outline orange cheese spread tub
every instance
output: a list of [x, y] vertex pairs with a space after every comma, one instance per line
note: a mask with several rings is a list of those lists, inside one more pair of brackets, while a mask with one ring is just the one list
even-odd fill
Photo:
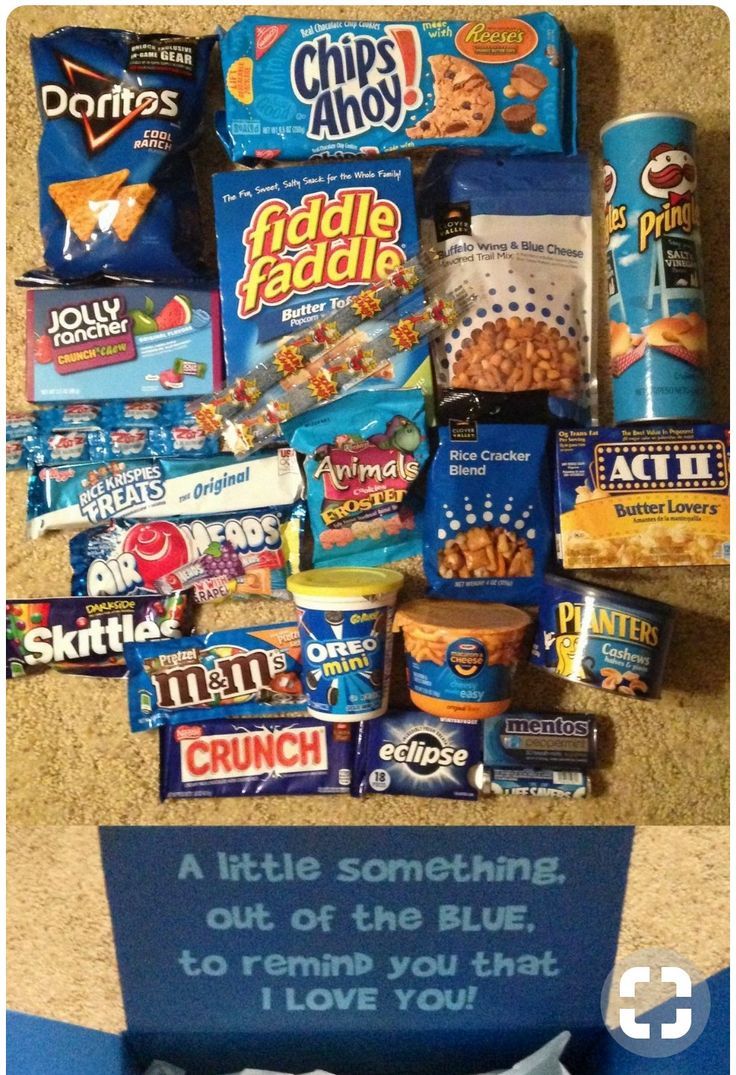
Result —
[[524, 611], [507, 605], [418, 599], [403, 606], [396, 613], [393, 629], [403, 631], [407, 676], [411, 700], [418, 708], [437, 717], [473, 720], [495, 716], [505, 711], [510, 703], [510, 686], [513, 669], [521, 653], [530, 618]]

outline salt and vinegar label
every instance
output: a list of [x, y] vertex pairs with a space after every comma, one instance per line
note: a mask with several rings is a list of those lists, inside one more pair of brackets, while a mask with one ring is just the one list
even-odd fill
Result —
[[708, 335], [702, 287], [702, 259], [699, 225], [699, 190], [695, 151], [695, 124], [685, 116], [654, 114], [627, 117], [603, 128], [606, 266], [614, 411], [616, 424], [638, 421], [696, 420], [708, 417], [708, 395], [705, 371], [708, 363]]

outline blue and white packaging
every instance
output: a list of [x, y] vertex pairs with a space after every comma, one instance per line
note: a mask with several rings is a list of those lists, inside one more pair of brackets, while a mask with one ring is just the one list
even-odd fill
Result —
[[105, 464], [68, 464], [34, 468], [29, 478], [28, 495], [29, 536], [36, 538], [46, 531], [95, 525], [116, 517], [167, 518], [191, 514], [208, 515], [293, 502], [303, 496], [303, 479], [294, 452], [290, 449], [280, 449], [276, 452], [241, 461], [226, 455], [195, 459], [144, 458]]
[[[382, 161], [315, 163], [284, 169], [227, 172], [213, 177], [222, 317], [228, 379], [246, 374], [255, 366], [274, 355], [280, 339], [347, 303], [356, 290], [381, 278], [419, 252], [411, 166], [409, 160], [393, 159]], [[419, 385], [431, 395], [431, 373], [426, 344], [420, 344], [404, 355], [397, 356], [379, 378], [368, 379], [363, 385]], [[407, 313], [421, 308], [423, 297], [419, 288], [396, 308]], [[366, 335], [380, 330], [381, 321], [360, 326]]]
[[184, 38], [169, 34], [145, 35], [111, 29], [66, 26], [31, 40], [31, 56], [43, 129], [38, 154], [41, 229], [47, 265], [60, 279], [79, 280], [101, 275], [168, 281], [191, 279], [199, 270], [199, 210], [189, 152], [198, 134], [203, 113], [209, 61], [214, 38]]
[[136, 733], [169, 724], [176, 725], [239, 716], [273, 716], [282, 712], [292, 714], [303, 709], [306, 700], [302, 690], [299, 634], [296, 623], [287, 622], [191, 636], [184, 640], [167, 640], [159, 646], [142, 643], [125, 643], [124, 651], [128, 672], [128, 699], [131, 730]]
[[360, 796], [370, 793], [464, 800], [478, 799], [479, 772], [482, 767], [482, 732], [480, 722], [440, 720], [419, 711], [389, 713], [361, 724], [358, 730], [352, 788], [353, 795]]
[[[418, 203], [422, 244], [437, 248], [446, 268], [447, 288], [464, 284], [477, 296], [473, 307], [460, 325], [433, 338], [430, 345], [439, 396], [451, 389], [493, 393], [498, 421], [542, 421], [540, 409], [550, 421], [588, 426], [594, 413], [596, 385], [593, 358], [594, 320], [591, 179], [587, 157], [504, 157], [488, 155], [464, 155], [441, 151], [434, 156], [419, 187]], [[524, 405], [529, 414], [518, 416]]]
[[655, 112], [631, 115], [606, 124], [601, 132], [606, 246], [606, 287], [608, 303], [614, 419], [615, 424], [649, 421], [707, 420], [712, 416], [706, 371], [709, 363], [707, 320], [703, 292], [703, 261], [700, 232], [700, 194], [696, 161], [696, 128], [692, 117], [676, 113]]
[[438, 430], [439, 443], [429, 467], [423, 532], [424, 566], [430, 594], [456, 599], [496, 601], [512, 604], [535, 604], [540, 594], [553, 540], [552, 503], [548, 461], [550, 429], [539, 425], [498, 425], [472, 420], [452, 419]]
[[281, 15], [247, 15], [220, 37], [226, 112], [216, 120], [224, 143], [234, 161], [252, 158], [299, 160], [315, 157], [373, 156], [429, 146], [458, 144], [513, 153], [571, 153], [575, 147], [576, 52], [563, 26], [548, 12], [487, 21], [474, 15], [469, 21], [363, 22], [330, 20], [323, 15], [309, 20], [285, 18]]

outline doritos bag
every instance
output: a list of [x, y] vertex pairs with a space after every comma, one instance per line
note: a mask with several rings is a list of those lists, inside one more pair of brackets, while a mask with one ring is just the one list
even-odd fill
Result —
[[145, 35], [109, 29], [66, 27], [31, 40], [31, 54], [43, 127], [38, 156], [41, 228], [47, 265], [61, 280], [79, 279], [100, 275], [176, 281], [194, 276], [199, 264], [199, 211], [189, 151], [198, 133], [202, 115], [212, 37], [196, 39], [167, 35]]

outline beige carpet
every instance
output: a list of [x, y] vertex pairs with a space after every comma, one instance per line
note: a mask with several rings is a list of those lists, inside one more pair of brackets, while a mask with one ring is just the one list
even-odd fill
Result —
[[[128, 734], [124, 686], [64, 677], [51, 672], [9, 686], [9, 818], [14, 824], [96, 823], [309, 823], [372, 824], [608, 823], [719, 824], [727, 819], [727, 572], [721, 568], [596, 574], [597, 581], [671, 602], [679, 611], [665, 696], [657, 703], [627, 703], [526, 668], [517, 678], [516, 705], [529, 708], [589, 708], [605, 717], [603, 764], [593, 798], [573, 804], [534, 799], [489, 801], [477, 805], [394, 798], [368, 801], [291, 799], [201, 801], [160, 806], [157, 800], [157, 736]], [[728, 393], [728, 21], [716, 7], [664, 8], [583, 7], [559, 9], [580, 48], [580, 145], [596, 154], [600, 124], [618, 115], [650, 108], [690, 110], [698, 121], [703, 233], [715, 366], [713, 374], [717, 418], [725, 418]], [[209, 32], [219, 23], [228, 26], [246, 9], [235, 7], [26, 7], [15, 10], [8, 21], [9, 211], [8, 215], [9, 278], [40, 262], [35, 163], [39, 129], [27, 44], [28, 35], [71, 23], [123, 26], [144, 31]], [[67, 535], [49, 535], [31, 545], [24, 537], [24, 475], [14, 474], [8, 482], [9, 592], [14, 597], [63, 595], [68, 589]], [[10, 406], [23, 406], [24, 315], [22, 293], [10, 287], [7, 362]], [[283, 618], [286, 608], [253, 604], [208, 611], [201, 621], [208, 629]], [[224, 157], [211, 132], [199, 156], [201, 174], [224, 167]], [[389, 18], [426, 18], [426, 8], [383, 8]], [[603, 421], [610, 417], [608, 384], [604, 376], [601, 395]], [[465, 16], [467, 8], [433, 8], [433, 15]], [[331, 14], [355, 17], [355, 8], [332, 8]], [[484, 17], [512, 9], [483, 8]], [[418, 588], [418, 563], [408, 566]], [[305, 8], [282, 9], [282, 13], [304, 14]], [[602, 251], [600, 220], [597, 250]]]
[[[8, 1004], [15, 1009], [112, 1031], [123, 1029], [124, 1021], [96, 831], [90, 828], [10, 829], [8, 844], [10, 883], [8, 893]], [[697, 828], [660, 827], [639, 829], [636, 833], [619, 942], [619, 957], [644, 948], [663, 947], [675, 950], [707, 976], [728, 965], [728, 829], [721, 827]]]

